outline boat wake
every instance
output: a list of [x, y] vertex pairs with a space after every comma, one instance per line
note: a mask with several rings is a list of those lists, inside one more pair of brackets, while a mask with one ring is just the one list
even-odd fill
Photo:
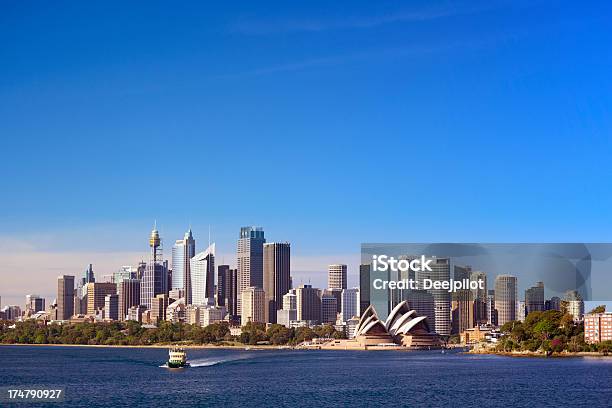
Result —
[[235, 361], [251, 358], [251, 356], [234, 356], [236, 357], [222, 358], [203, 358], [199, 359], [189, 360], [190, 367], [208, 367], [217, 365], [230, 362]]

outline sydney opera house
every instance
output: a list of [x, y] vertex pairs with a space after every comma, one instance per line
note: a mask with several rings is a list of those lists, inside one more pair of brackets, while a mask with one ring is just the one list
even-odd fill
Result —
[[440, 337], [434, 333], [430, 332], [425, 316], [417, 316], [416, 312], [410, 309], [407, 302], [403, 301], [396, 306], [389, 314], [386, 320], [380, 320], [373, 305], [369, 306], [362, 315], [356, 329], [354, 338], [349, 340], [336, 340], [327, 344], [325, 348], [364, 349], [389, 348], [387, 347], [417, 349], [441, 347]]

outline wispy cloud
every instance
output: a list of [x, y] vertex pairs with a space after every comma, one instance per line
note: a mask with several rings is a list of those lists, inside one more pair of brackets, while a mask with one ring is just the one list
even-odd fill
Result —
[[260, 35], [276, 33], [297, 32], [320, 32], [334, 30], [357, 29], [364, 29], [373, 28], [389, 24], [429, 21], [456, 16], [473, 14], [489, 10], [494, 6], [494, 2], [476, 5], [472, 4], [459, 5], [456, 3], [430, 7], [418, 10], [400, 10], [378, 15], [355, 15], [331, 19], [312, 18], [308, 19], [294, 19], [290, 18], [270, 20], [260, 20], [244, 18], [230, 25], [230, 30], [237, 33], [253, 35]]

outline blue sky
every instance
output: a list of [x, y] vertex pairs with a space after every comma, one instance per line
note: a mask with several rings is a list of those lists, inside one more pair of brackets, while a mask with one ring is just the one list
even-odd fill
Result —
[[[199, 242], [206, 241], [209, 224], [221, 253], [232, 254], [240, 225], [263, 225], [269, 240], [291, 241], [295, 256], [357, 259], [360, 242], [611, 242], [611, 150], [612, 54], [611, 5], [606, 3], [484, 1], [480, 2], [350, 2], [182, 4], [159, 2], [2, 2], [0, 8], [0, 130], [3, 154], [0, 163], [0, 243], [5, 254], [24, 248], [32, 252], [146, 252], [146, 236], [156, 218], [168, 249], [191, 222]], [[36, 273], [47, 266], [31, 264], [23, 273]], [[2, 276], [12, 273], [5, 265]]]

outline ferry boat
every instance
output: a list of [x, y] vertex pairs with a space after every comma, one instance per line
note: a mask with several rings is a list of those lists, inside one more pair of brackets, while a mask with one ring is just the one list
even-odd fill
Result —
[[186, 360], [186, 353], [184, 349], [178, 347], [174, 347], [169, 350], [169, 359], [166, 365], [170, 368], [181, 368], [188, 367], [189, 363]]

